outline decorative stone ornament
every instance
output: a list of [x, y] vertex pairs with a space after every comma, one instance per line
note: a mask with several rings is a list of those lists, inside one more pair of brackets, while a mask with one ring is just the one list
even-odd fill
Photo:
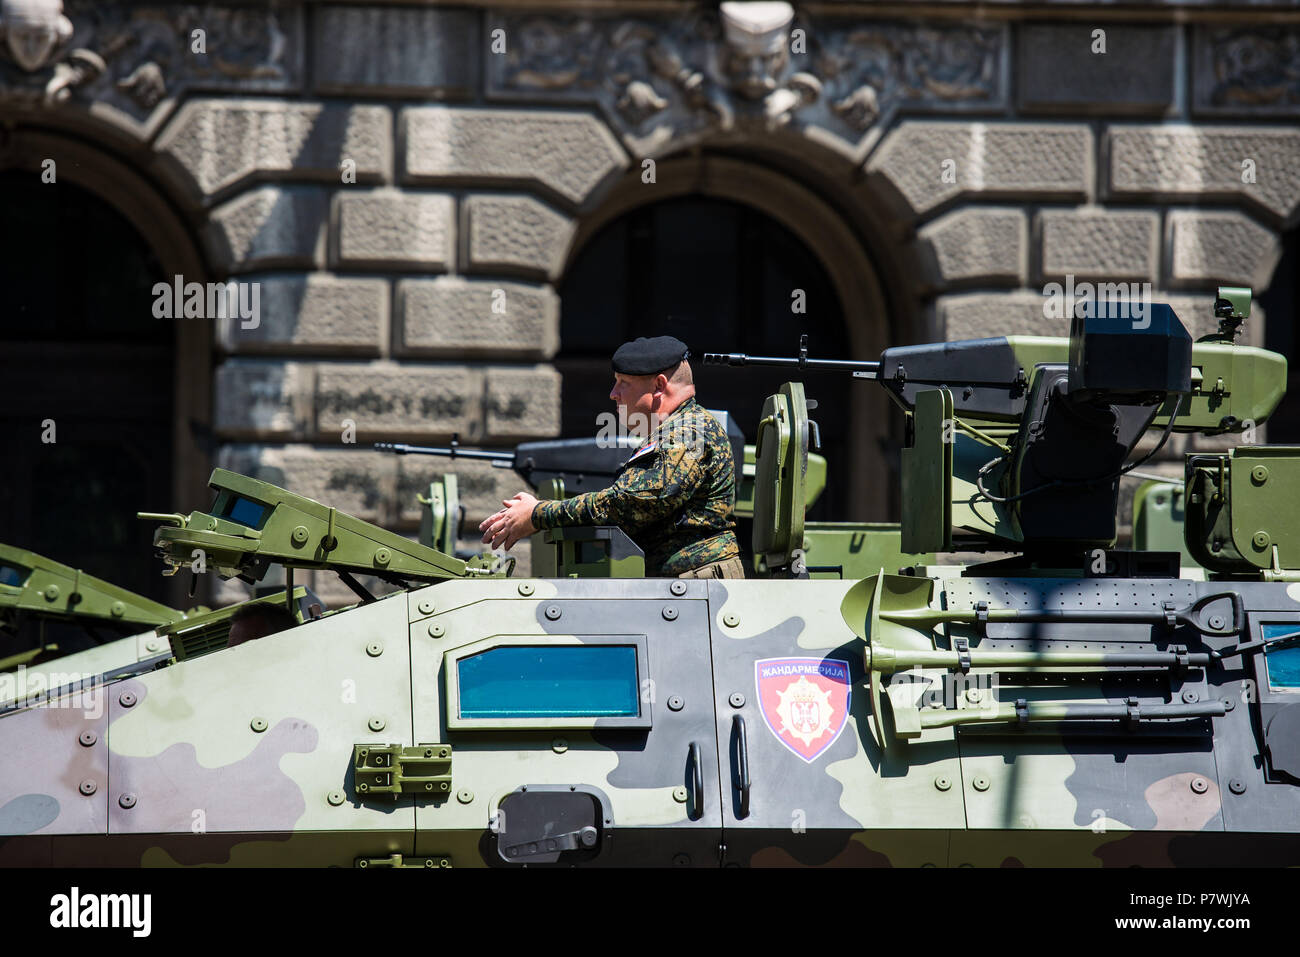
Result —
[[[504, 56], [488, 58], [488, 97], [506, 100], [598, 102], [635, 152], [647, 156], [674, 142], [678, 147], [703, 138], [819, 128], [818, 140], [859, 161], [899, 109], [955, 111], [998, 109], [1005, 101], [1004, 66], [1007, 37], [1005, 26], [974, 23], [928, 24], [827, 16], [805, 24], [788, 2], [728, 0], [713, 9], [702, 4], [669, 15], [544, 14], [508, 10], [489, 19], [489, 25], [519, 39]], [[798, 45], [791, 43], [796, 24], [805, 32]]]
[[811, 74], [795, 73], [784, 86], [781, 82], [790, 65], [789, 43], [794, 11], [789, 3], [764, 2], [724, 2], [720, 7], [725, 47], [723, 54], [723, 71], [727, 86], [743, 100], [762, 102], [764, 116], [769, 127], [784, 126], [800, 108], [817, 99], [821, 92], [821, 83]]
[[10, 56], [22, 69], [30, 73], [46, 67], [51, 61], [55, 53], [69, 41], [73, 34], [73, 24], [63, 13], [62, 0], [4, 0], [0, 7], [0, 29], [3, 33]]
[[726, 41], [732, 50], [746, 56], [755, 56], [771, 54], [784, 50], [795, 12], [789, 3], [760, 0], [753, 2], [740, 2], [729, 0], [720, 5], [720, 9]]
[[776, 90], [779, 79], [789, 64], [788, 44], [790, 27], [794, 16], [793, 8], [786, 2], [726, 2], [720, 5], [720, 10], [726, 45], [724, 71], [733, 90], [748, 100], [759, 100]]

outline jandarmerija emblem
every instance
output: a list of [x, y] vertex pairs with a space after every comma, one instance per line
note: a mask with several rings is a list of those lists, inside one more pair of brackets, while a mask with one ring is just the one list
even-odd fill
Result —
[[755, 667], [757, 694], [765, 722], [776, 737], [792, 751], [810, 764], [832, 745], [846, 724], [851, 698], [851, 681], [848, 661], [814, 658], [774, 658], [757, 660]]

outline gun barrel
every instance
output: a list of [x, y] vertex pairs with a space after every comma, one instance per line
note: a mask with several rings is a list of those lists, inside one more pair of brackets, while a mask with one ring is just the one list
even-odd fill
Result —
[[448, 447], [427, 447], [396, 443], [376, 443], [373, 448], [377, 451], [399, 454], [414, 454], [446, 457], [452, 459], [462, 458], [491, 461], [494, 465], [501, 463], [499, 467], [513, 466], [516, 454], [509, 452], [499, 452]]
[[853, 373], [856, 378], [877, 378], [880, 367], [879, 362], [845, 360], [811, 359], [804, 357], [775, 357], [753, 356], [741, 353], [704, 353], [703, 364], [738, 366], [761, 366], [807, 370]]

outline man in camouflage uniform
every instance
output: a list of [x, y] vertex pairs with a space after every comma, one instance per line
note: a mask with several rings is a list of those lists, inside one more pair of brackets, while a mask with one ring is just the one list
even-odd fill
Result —
[[646, 575], [691, 578], [744, 578], [734, 527], [735, 469], [729, 441], [717, 419], [695, 401], [687, 348], [680, 340], [666, 336], [626, 343], [613, 354], [615, 383], [609, 397], [617, 404], [621, 421], [631, 433], [648, 440], [627, 462], [611, 487], [559, 501], [540, 501], [524, 491], [503, 502], [504, 508], [480, 524], [484, 543], [507, 547], [538, 530], [575, 525], [619, 525], [645, 552]]

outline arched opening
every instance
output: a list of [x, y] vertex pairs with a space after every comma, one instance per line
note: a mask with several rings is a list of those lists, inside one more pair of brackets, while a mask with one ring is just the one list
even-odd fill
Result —
[[[562, 339], [567, 347], [556, 363], [564, 379], [563, 434], [580, 434], [591, 429], [594, 411], [607, 409], [611, 375], [608, 358], [620, 343], [639, 336], [674, 335], [691, 345], [697, 391], [704, 403], [730, 411], [752, 440], [764, 398], [795, 373], [763, 368], [748, 370], [703, 365], [698, 358], [705, 352], [737, 351], [757, 355], [794, 355], [801, 333], [807, 333], [821, 355], [843, 355], [848, 350], [842, 311], [830, 278], [810, 250], [778, 222], [754, 208], [726, 200], [687, 195], [639, 207], [612, 221], [590, 240], [568, 270], [561, 292], [564, 305]], [[847, 378], [837, 377], [816, 385], [817, 419], [825, 437], [823, 453], [832, 462], [843, 463], [848, 459]], [[849, 500], [839, 468], [813, 512], [827, 515], [844, 514]], [[807, 313], [793, 313], [790, 305], [797, 294], [808, 304]]]
[[184, 604], [183, 582], [161, 578], [151, 547], [153, 527], [134, 518], [138, 510], [168, 511], [192, 508], [206, 481], [209, 457], [197, 438], [210, 421], [210, 322], [154, 318], [152, 286], [177, 274], [201, 283], [206, 274], [187, 229], [161, 195], [127, 166], [98, 150], [59, 135], [22, 129], [9, 133], [0, 161], [0, 279], [7, 300], [0, 323], [0, 438], [5, 448], [5, 467], [0, 470], [0, 540], [34, 551], [160, 601]]
[[[582, 222], [560, 288], [562, 304], [561, 349], [554, 361], [563, 376], [563, 435], [591, 434], [596, 415], [609, 409], [609, 355], [622, 341], [642, 335], [673, 334], [686, 341], [697, 358], [706, 351], [796, 356], [801, 334], [809, 334], [812, 357], [875, 360], [886, 344], [883, 301], [875, 271], [860, 242], [837, 212], [789, 177], [731, 157], [691, 155], [659, 161], [654, 184], [643, 184], [639, 171], [614, 189], [595, 216]], [[732, 413], [752, 442], [763, 398], [791, 379], [801, 380], [819, 404], [816, 413], [828, 466], [827, 490], [809, 516], [815, 519], [882, 519], [896, 513], [896, 495], [883, 448], [891, 427], [882, 391], [846, 375], [785, 370], [708, 367], [693, 362], [700, 401]]]

